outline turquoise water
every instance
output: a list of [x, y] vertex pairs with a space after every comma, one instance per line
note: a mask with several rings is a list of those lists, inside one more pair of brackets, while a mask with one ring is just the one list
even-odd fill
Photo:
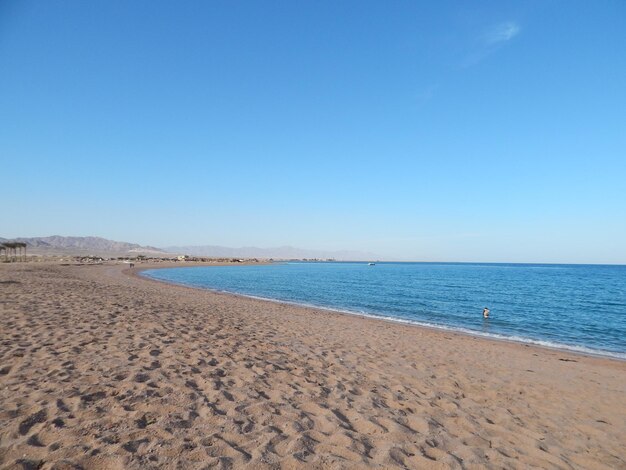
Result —
[[[382, 317], [397, 321], [457, 330], [477, 334], [618, 357], [626, 359], [626, 266], [590, 265], [469, 264], [443, 263], [377, 263], [374, 267], [364, 263], [285, 263], [269, 265], [173, 268], [143, 271], [145, 276], [174, 283], [348, 312]], [[491, 318], [482, 319], [482, 308], [490, 307]]]

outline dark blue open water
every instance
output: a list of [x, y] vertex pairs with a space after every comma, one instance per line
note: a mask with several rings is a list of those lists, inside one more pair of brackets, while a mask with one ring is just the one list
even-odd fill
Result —
[[[143, 271], [144, 275], [164, 281], [347, 312], [371, 315], [399, 321], [458, 330], [476, 334], [597, 353], [626, 359], [626, 266], [590, 265], [470, 264], [444, 263], [377, 263], [374, 267], [364, 263], [286, 263], [269, 265], [171, 268]], [[491, 308], [491, 317], [486, 320], [481, 317], [484, 306]]]

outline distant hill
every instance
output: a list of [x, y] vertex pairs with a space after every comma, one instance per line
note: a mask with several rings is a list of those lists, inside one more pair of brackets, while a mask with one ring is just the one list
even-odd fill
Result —
[[53, 255], [87, 255], [110, 256], [130, 256], [143, 255], [159, 257], [175, 254], [205, 257], [225, 258], [298, 259], [324, 259], [347, 260], [378, 260], [378, 256], [372, 253], [346, 250], [338, 251], [332, 251], [304, 249], [287, 246], [271, 248], [247, 247], [236, 248], [210, 245], [196, 246], [176, 246], [161, 248], [111, 240], [99, 237], [84, 237], [62, 236], [55, 235], [46, 237], [24, 237], [9, 239], [0, 237], [0, 243], [11, 241], [19, 241], [27, 244], [27, 250], [28, 254]]
[[163, 248], [167, 252], [197, 256], [227, 258], [298, 259], [322, 259], [349, 260], [375, 260], [380, 257], [372, 253], [346, 250], [338, 251], [332, 251], [304, 249], [287, 246], [270, 248], [248, 247], [235, 248], [209, 245], [201, 246], [174, 246]]
[[98, 237], [70, 237], [56, 235], [47, 237], [35, 237], [29, 238], [23, 237], [11, 239], [0, 238], [0, 243], [8, 241], [19, 241], [27, 244], [27, 249], [28, 253], [36, 254], [83, 255], [134, 255], [141, 254], [157, 256], [165, 254], [165, 252], [159, 248], [124, 242], [114, 241]]

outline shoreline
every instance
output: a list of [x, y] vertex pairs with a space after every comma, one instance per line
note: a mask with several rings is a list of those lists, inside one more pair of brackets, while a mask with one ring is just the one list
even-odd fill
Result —
[[459, 327], [430, 324], [397, 318], [380, 314], [358, 312], [277, 299], [246, 294], [230, 291], [190, 285], [153, 278], [147, 275], [141, 275], [143, 271], [163, 269], [220, 266], [237, 266], [256, 265], [260, 263], [243, 263], [235, 265], [226, 263], [219, 264], [215, 263], [199, 263], [192, 266], [182, 266], [178, 265], [164, 266], [157, 265], [136, 267], [132, 269], [132, 273], [126, 273], [141, 279], [164, 284], [197, 290], [207, 291], [215, 294], [226, 295], [291, 306], [326, 312], [363, 319], [368, 319], [416, 328], [421, 328], [438, 332], [455, 334], [490, 341], [513, 344], [573, 354], [578, 356], [591, 357], [626, 362], [626, 353], [598, 350], [582, 346], [567, 345], [562, 343], [542, 344], [550, 341], [539, 340], [528, 337], [511, 337], [498, 333], [487, 334]]
[[626, 454], [622, 443], [626, 430], [626, 362], [426, 328], [237, 296], [151, 280], [134, 272], [151, 266], [139, 265], [131, 270], [122, 264], [74, 265], [16, 263], [0, 267], [0, 468], [87, 468], [97, 470], [157, 468], [345, 469], [368, 468], [515, 469], [538, 468], [610, 469], [626, 467]]

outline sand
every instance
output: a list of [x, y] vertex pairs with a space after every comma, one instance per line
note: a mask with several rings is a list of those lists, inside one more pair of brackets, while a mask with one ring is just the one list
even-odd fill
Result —
[[52, 264], [19, 263], [0, 266], [0, 468], [54, 469], [214, 468], [626, 468], [626, 362], [473, 337], [157, 283], [135, 276], [125, 265], [65, 266]]

